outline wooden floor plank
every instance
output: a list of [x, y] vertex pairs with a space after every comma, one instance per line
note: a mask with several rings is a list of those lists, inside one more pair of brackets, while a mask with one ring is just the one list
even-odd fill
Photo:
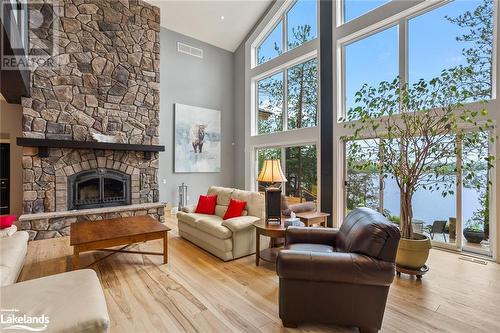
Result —
[[[278, 314], [278, 280], [273, 265], [265, 263], [257, 268], [254, 263], [254, 255], [228, 262], [222, 261], [178, 236], [175, 218], [167, 218], [167, 225], [172, 228], [169, 237], [169, 263], [164, 265], [161, 257], [126, 253], [117, 253], [91, 266], [97, 273], [103, 287], [111, 319], [111, 332], [330, 332], [358, 332], [354, 328], [330, 326], [302, 325], [297, 329], [289, 329], [282, 327]], [[389, 294], [382, 332], [499, 332], [500, 294], [500, 265], [490, 262], [486, 265], [459, 260], [459, 255], [432, 249], [429, 260], [430, 272], [420, 281], [405, 275], [395, 279]], [[71, 270], [72, 249], [69, 245], [69, 237], [30, 242], [25, 266], [20, 277], [22, 281]], [[162, 244], [160, 240], [133, 245], [131, 249], [146, 251], [162, 251]], [[110, 253], [93, 252], [82, 254], [81, 265], [86, 266]]]

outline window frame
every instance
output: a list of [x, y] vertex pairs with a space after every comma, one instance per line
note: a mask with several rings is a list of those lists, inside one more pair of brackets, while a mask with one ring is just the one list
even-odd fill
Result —
[[[339, 2], [332, 9], [332, 17], [337, 20], [333, 27], [333, 83], [332, 94], [334, 102], [334, 113], [338, 118], [332, 122], [333, 132], [333, 181], [333, 227], [338, 227], [343, 223], [345, 206], [344, 197], [344, 186], [346, 178], [345, 151], [342, 138], [353, 134], [351, 129], [343, 127], [347, 123], [339, 122], [339, 118], [343, 115], [343, 106], [341, 102], [344, 98], [341, 88], [343, 67], [341, 49], [342, 43], [354, 40], [391, 24], [396, 24], [400, 25], [399, 38], [399, 72], [403, 81], [407, 83], [408, 73], [408, 20], [446, 4], [451, 0], [410, 0], [406, 1], [391, 1], [353, 20], [343, 23], [339, 19], [341, 15]], [[487, 100], [485, 104], [474, 102], [467, 104], [468, 108], [479, 111], [486, 107], [492, 111], [500, 110], [500, 85], [498, 81], [500, 74], [500, 66], [498, 65], [500, 50], [498, 39], [500, 35], [500, 3], [495, 0], [493, 4], [493, 28], [492, 67], [492, 86], [491, 99]], [[491, 173], [490, 224], [490, 243], [493, 260], [500, 262], [497, 251], [500, 247], [500, 216], [497, 212], [497, 206], [500, 202], [500, 198], [497, 193], [500, 189], [499, 185], [496, 179], [500, 179], [500, 163], [494, 161], [495, 167]], [[496, 140], [491, 149], [491, 153], [496, 156], [500, 156], [500, 141]], [[489, 116], [495, 123], [500, 124], [500, 112], [490, 112]], [[498, 133], [498, 129], [491, 132], [495, 137]], [[458, 216], [462, 212], [457, 212]]]
[[341, 1], [337, 1], [338, 13], [336, 20], [337, 18], [337, 26], [338, 26], [351, 22], [372, 12], [378, 10], [386, 5], [393, 0], [389, 0], [382, 4], [365, 12], [360, 15], [356, 16], [346, 22], [345, 18], [346, 0], [339, 0]]
[[[299, 46], [289, 50], [288, 47], [288, 14], [290, 11], [299, 0], [290, 0], [292, 1], [285, 0], [283, 5], [273, 17], [261, 32], [254, 40], [252, 44], [251, 64], [252, 68], [258, 67], [291, 51], [305, 44], [315, 40], [319, 40], [319, 7], [318, 0], [307, 0], [313, 2], [314, 1], [316, 5], [316, 18], [317, 22], [316, 37]], [[282, 50], [281, 54], [260, 64], [258, 63], [257, 50], [266, 40], [278, 25], [282, 21], [282, 37], [281, 35]]]
[[[304, 55], [282, 65], [270, 72], [266, 72], [253, 78], [251, 83], [255, 88], [253, 97], [255, 101], [252, 112], [255, 114], [254, 119], [255, 122], [253, 127], [252, 136], [257, 136], [268, 135], [281, 132], [296, 131], [305, 128], [317, 128], [319, 120], [319, 60], [317, 52], [313, 52]], [[316, 59], [317, 63], [317, 85], [316, 89], [318, 98], [317, 109], [317, 121], [315, 126], [300, 128], [288, 129], [288, 69], [314, 59]], [[260, 81], [271, 77], [279, 73], [283, 73], [283, 90], [282, 113], [282, 130], [270, 133], [259, 133], [258, 128], [259, 116], [258, 118], [259, 98], [259, 90], [258, 85]]]
[[[437, 247], [455, 251], [458, 250], [460, 251], [465, 250], [469, 252], [490, 257], [494, 256], [493, 255], [494, 244], [490, 245], [489, 250], [475, 248], [463, 243], [463, 238], [462, 231], [464, 227], [463, 212], [462, 208], [464, 204], [463, 199], [463, 176], [462, 167], [464, 158], [463, 151], [463, 140], [456, 135], [454, 139], [458, 151], [455, 155], [455, 162], [456, 170], [454, 175], [455, 179], [453, 188], [455, 192], [455, 211], [457, 226], [461, 226], [457, 230], [457, 237], [455, 243], [449, 242], [444, 243], [439, 241], [431, 240], [432, 245]], [[343, 194], [343, 214], [345, 215], [348, 209], [347, 204], [349, 186], [348, 181], [347, 148], [348, 140], [341, 140], [343, 152], [343, 184], [342, 188]], [[383, 176], [379, 174], [378, 202], [377, 210], [381, 213], [385, 210], [384, 201], [385, 180]], [[477, 132], [477, 127], [468, 126], [461, 129], [466, 133]], [[494, 156], [494, 145], [488, 144], [488, 153]], [[380, 140], [380, 138], [372, 137], [367, 136], [356, 140]], [[489, 211], [494, 210], [492, 198], [492, 194], [490, 192], [490, 198]], [[495, 131], [488, 130], [488, 143], [490, 137], [495, 135]], [[490, 175], [490, 179], [494, 178], [494, 169], [489, 169]], [[379, 166], [381, 162], [380, 157], [385, 153], [379, 149]], [[399, 215], [401, 212], [393, 212]], [[495, 234], [491, 230], [490, 235]], [[490, 216], [490, 222], [493, 220]]]
[[[378, 27], [360, 36], [356, 36], [352, 38], [349, 38], [345, 41], [339, 41], [339, 45], [340, 63], [340, 77], [336, 78], [340, 81], [338, 85], [340, 99], [337, 104], [338, 106], [337, 118], [337, 122], [342, 123], [339, 119], [341, 118], [345, 118], [347, 114], [346, 103], [347, 98], [346, 91], [346, 47], [350, 45], [375, 35], [386, 30], [396, 27], [397, 29], [397, 47], [399, 51], [401, 50], [400, 46], [401, 41], [400, 36], [401, 30], [400, 23], [396, 22], [394, 22]], [[402, 75], [401, 70], [401, 61], [399, 61], [401, 53], [398, 56], [398, 75], [402, 78], [406, 78], [406, 74]]]
[[[255, 67], [259, 66], [277, 57], [286, 52], [285, 50], [284, 39], [283, 34], [284, 36], [283, 30], [284, 32], [284, 22], [280, 19], [279, 19], [271, 26], [267, 32], [260, 41], [254, 48], [254, 51], [253, 51], [255, 55], [254, 64]], [[267, 39], [274, 31], [276, 28], [280, 23], [281, 21], [282, 23], [282, 32], [281, 37], [282, 49], [282, 53], [273, 58], [270, 59], [260, 64], [258, 64], [258, 49]]]
[[[319, 149], [318, 142], [314, 141], [315, 142], [306, 142], [296, 143], [281, 145], [273, 145], [253, 146], [253, 152], [254, 160], [255, 162], [253, 166], [253, 180], [252, 180], [255, 190], [258, 190], [258, 184], [257, 177], [259, 173], [258, 166], [258, 150], [267, 149], [280, 149], [280, 162], [283, 173], [286, 175], [287, 170], [286, 155], [286, 148], [293, 148], [305, 146], [316, 146], [317, 166], [316, 171], [317, 173], [316, 178], [317, 180], [316, 185], [319, 189], [319, 180], [320, 176], [319, 171]], [[282, 186], [281, 190], [282, 194], [286, 195], [286, 186]], [[320, 194], [318, 190], [317, 197], [317, 202], [320, 202]]]
[[[317, 22], [316, 37], [288, 51], [285, 36], [284, 41], [287, 51], [278, 56], [259, 65], [256, 65], [256, 48], [270, 31], [288, 12], [296, 2], [296, 0], [283, 0], [274, 3], [250, 36], [245, 44], [245, 147], [244, 151], [245, 161], [245, 188], [249, 190], [255, 190], [257, 185], [255, 171], [257, 167], [257, 159], [256, 148], [266, 148], [308, 145], [315, 145], [317, 153], [317, 185], [319, 189], [321, 182], [320, 162], [321, 150], [319, 125], [321, 120], [320, 99], [320, 61], [319, 56], [320, 34], [320, 11], [319, 0], [316, 0], [316, 16]], [[281, 71], [285, 71], [289, 68], [313, 58], [317, 58], [317, 94], [318, 98], [316, 126], [270, 133], [258, 134], [257, 124], [258, 118], [258, 100], [257, 81]], [[289, 76], [284, 72], [284, 95], [283, 102], [287, 107], [283, 109], [284, 115], [283, 119], [288, 129], [288, 85], [285, 78]], [[284, 35], [287, 35], [288, 27], [284, 22], [283, 27]], [[321, 202], [320, 193], [318, 193], [317, 202]]]
[[[390, 16], [380, 21], [365, 26], [337, 39], [336, 43], [337, 57], [337, 69], [340, 73], [337, 77], [337, 122], [342, 123], [339, 119], [345, 118], [347, 112], [345, 103], [346, 97], [345, 93], [346, 81], [345, 77], [346, 73], [345, 62], [345, 47], [358, 41], [395, 26], [397, 26], [398, 34], [398, 48], [399, 52], [398, 59], [398, 74], [402, 84], [407, 84], [409, 75], [409, 21], [416, 17], [420, 16], [458, 0], [438, 0], [434, 1], [425, 1], [417, 5], [412, 6], [396, 15]], [[492, 63], [492, 89], [490, 101], [496, 99], [496, 88], [497, 80], [495, 67], [497, 56], [493, 46]], [[391, 1], [370, 11], [359, 17], [360, 19], [369, 13], [378, 11], [383, 7], [393, 2]], [[492, 0], [494, 3], [494, 17], [497, 11], [496, 1]], [[498, 23], [494, 20], [495, 28]], [[496, 42], [497, 36], [493, 36]], [[354, 20], [344, 23], [348, 24]]]

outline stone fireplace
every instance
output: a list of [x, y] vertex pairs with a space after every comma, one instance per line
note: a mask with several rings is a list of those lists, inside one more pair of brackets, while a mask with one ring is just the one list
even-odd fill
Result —
[[131, 176], [121, 171], [103, 168], [94, 169], [81, 171], [69, 177], [67, 190], [69, 210], [118, 206], [131, 204], [130, 186], [131, 184]]
[[[75, 0], [55, 1], [30, 2], [31, 9], [53, 18], [53, 23], [34, 27], [30, 24], [30, 42], [51, 44], [53, 51], [44, 63], [31, 71], [31, 96], [23, 99], [23, 138], [58, 140], [67, 140], [73, 142], [105, 142], [134, 145], [157, 145], [159, 141], [159, 33], [160, 12], [158, 8], [137, 0], [119, 1]], [[23, 147], [23, 208], [26, 215], [22, 220], [31, 221], [29, 215], [67, 211], [75, 209], [90, 209], [112, 207], [122, 205], [138, 205], [158, 202], [158, 152], [153, 152], [147, 157], [142, 151], [126, 150], [54, 147], [50, 146], [42, 155], [39, 148]], [[56, 237], [67, 233], [59, 231], [67, 227], [66, 222], [53, 227], [48, 223], [23, 223], [23, 229], [31, 230], [32, 238]], [[103, 213], [101, 218], [108, 216]]]

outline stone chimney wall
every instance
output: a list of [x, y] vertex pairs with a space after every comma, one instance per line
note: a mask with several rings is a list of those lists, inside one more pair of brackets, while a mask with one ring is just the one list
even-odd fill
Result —
[[[35, 22], [36, 16], [30, 18], [30, 55], [39, 55], [33, 47], [37, 42], [52, 46], [53, 53], [47, 55], [47, 62], [32, 70], [31, 96], [23, 99], [23, 136], [27, 138], [37, 138], [84, 141], [113, 140], [118, 143], [147, 144], [159, 144], [159, 110], [160, 10], [142, 1], [112, 0], [103, 1], [91, 0], [66, 0], [30, 3], [31, 9], [45, 16], [44, 24], [40, 25]], [[24, 213], [49, 212], [64, 209], [63, 198], [56, 196], [65, 185], [67, 175], [75, 173], [100, 160], [112, 168], [133, 170], [136, 181], [134, 198], [137, 203], [158, 202], [158, 153], [153, 154], [152, 160], [145, 160], [140, 152], [125, 152], [82, 150], [50, 148], [48, 157], [42, 158], [37, 155], [37, 149], [24, 148], [23, 166], [24, 176]]]

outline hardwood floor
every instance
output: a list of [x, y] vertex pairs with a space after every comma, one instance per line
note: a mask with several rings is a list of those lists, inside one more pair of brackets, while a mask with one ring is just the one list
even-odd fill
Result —
[[[278, 280], [272, 265], [266, 264], [256, 267], [254, 255], [225, 263], [177, 236], [176, 219], [168, 219], [167, 225], [173, 229], [169, 234], [169, 262], [163, 266], [161, 257], [135, 254], [119, 253], [100, 261], [91, 267], [97, 272], [104, 290], [111, 319], [111, 332], [307, 332], [358, 332], [353, 328], [326, 326], [302, 325], [297, 329], [284, 329], [278, 316]], [[500, 332], [500, 265], [491, 262], [485, 265], [460, 260], [457, 254], [433, 250], [429, 259], [430, 270], [420, 282], [405, 275], [395, 279], [390, 292], [383, 325], [382, 332]], [[71, 250], [68, 237], [63, 238], [30, 242], [28, 256], [20, 280], [27, 280], [71, 270]], [[152, 241], [135, 245], [135, 249], [146, 251], [162, 251], [162, 241]], [[109, 253], [92, 252], [81, 254], [81, 268]]]

